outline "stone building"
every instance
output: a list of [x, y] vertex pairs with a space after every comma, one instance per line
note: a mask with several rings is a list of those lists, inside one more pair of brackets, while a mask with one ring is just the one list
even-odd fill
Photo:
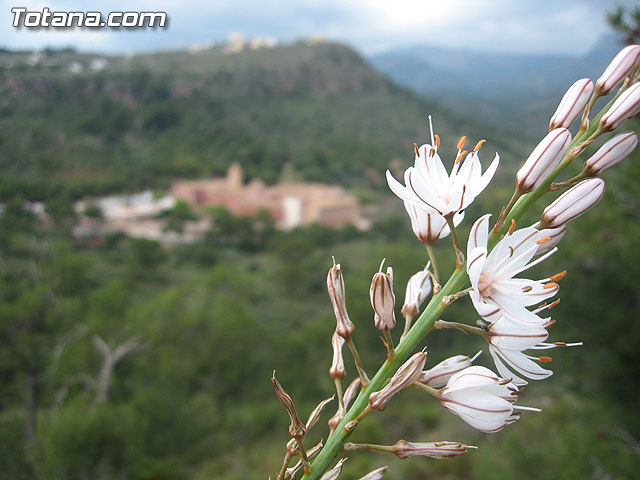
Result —
[[358, 200], [341, 186], [299, 182], [287, 182], [268, 187], [259, 180], [252, 180], [249, 184], [244, 183], [243, 172], [240, 165], [234, 164], [229, 167], [226, 178], [177, 182], [172, 186], [171, 195], [187, 202], [196, 209], [208, 206], [225, 206], [235, 215], [252, 215], [262, 210], [267, 210], [280, 228], [288, 229], [313, 223], [318, 223], [333, 227], [341, 227], [348, 224], [353, 224], [360, 228], [366, 228], [366, 222], [362, 218]]

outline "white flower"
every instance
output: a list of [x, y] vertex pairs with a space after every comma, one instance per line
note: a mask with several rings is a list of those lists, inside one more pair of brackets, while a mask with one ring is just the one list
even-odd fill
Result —
[[[519, 393], [517, 386], [510, 381], [502, 379], [490, 370], [481, 366], [473, 366], [465, 369], [452, 376], [445, 387], [439, 391], [440, 403], [474, 428], [483, 432], [490, 433], [496, 432], [518, 419], [518, 414], [513, 414], [514, 404]], [[530, 409], [527, 407], [517, 407], [524, 410]]]
[[525, 307], [537, 304], [557, 293], [559, 286], [553, 281], [554, 277], [540, 280], [513, 278], [519, 273], [542, 261], [555, 252], [555, 248], [529, 263], [536, 254], [541, 242], [545, 241], [545, 235], [531, 226], [507, 234], [488, 255], [487, 251], [490, 213], [476, 220], [469, 235], [467, 251], [467, 270], [472, 286], [472, 290], [469, 295], [478, 313], [489, 322], [495, 322], [502, 316], [518, 323], [533, 324], [541, 324], [546, 322]]
[[[502, 317], [490, 326], [486, 332], [485, 337], [489, 344], [489, 349], [499, 374], [505, 378], [511, 378], [514, 384], [521, 386], [526, 385], [528, 382], [512, 372], [514, 371], [527, 378], [534, 380], [541, 380], [551, 376], [553, 372], [543, 368], [536, 362], [549, 363], [552, 357], [544, 356], [537, 357], [525, 354], [524, 350], [534, 349], [538, 350], [582, 345], [582, 342], [569, 344], [562, 342], [544, 343], [548, 336], [548, 329], [554, 322], [550, 319], [543, 325], [518, 325]], [[555, 304], [542, 306], [538, 311], [549, 308]]]
[[[441, 238], [444, 238], [450, 234], [450, 229], [445, 218], [437, 213], [430, 213], [422, 207], [417, 206], [405, 200], [404, 205], [410, 217], [412, 229], [417, 238], [425, 245], [431, 245]], [[464, 217], [464, 212], [459, 212], [454, 215], [454, 225], [458, 226]]]
[[454, 374], [462, 370], [471, 366], [473, 362], [481, 352], [480, 350], [475, 356], [471, 358], [465, 355], [458, 355], [450, 357], [439, 363], [430, 369], [423, 371], [418, 380], [419, 382], [435, 388], [443, 387]]
[[401, 311], [403, 315], [407, 316], [408, 315], [414, 318], [418, 316], [420, 312], [420, 307], [431, 292], [432, 288], [429, 269], [429, 265], [427, 265], [424, 270], [419, 271], [410, 278], [407, 284], [404, 304]]
[[426, 144], [416, 149], [416, 154], [414, 166], [407, 169], [404, 174], [405, 185], [400, 184], [387, 170], [386, 175], [390, 189], [402, 199], [424, 209], [428, 212], [445, 216], [461, 211], [468, 207], [490, 182], [498, 166], [499, 158], [498, 153], [483, 175], [479, 157], [477, 152], [484, 141], [479, 142], [474, 151], [468, 154], [461, 150], [463, 146], [462, 140], [458, 146], [458, 155], [449, 175], [437, 151], [439, 142], [432, 138], [432, 145]]

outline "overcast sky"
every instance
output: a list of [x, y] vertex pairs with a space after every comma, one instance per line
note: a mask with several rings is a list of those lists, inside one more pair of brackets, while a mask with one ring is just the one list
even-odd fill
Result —
[[[640, 2], [631, 0], [333, 0], [199, 0], [188, 2], [177, 0], [147, 0], [86, 2], [77, 0], [33, 1], [1, 0], [0, 19], [0, 46], [16, 49], [72, 46], [83, 51], [121, 53], [180, 48], [223, 40], [232, 34], [241, 34], [248, 37], [269, 36], [285, 42], [314, 35], [349, 43], [365, 53], [374, 53], [401, 46], [423, 44], [496, 52], [579, 55], [588, 51], [600, 36], [610, 31], [605, 20], [605, 14], [617, 5], [634, 6]], [[104, 15], [117, 10], [166, 11], [170, 24], [164, 29], [125, 30], [104, 28], [96, 30], [74, 29], [70, 30], [13, 28], [12, 6], [23, 6], [32, 11], [40, 11], [46, 6], [52, 11], [101, 11]]]

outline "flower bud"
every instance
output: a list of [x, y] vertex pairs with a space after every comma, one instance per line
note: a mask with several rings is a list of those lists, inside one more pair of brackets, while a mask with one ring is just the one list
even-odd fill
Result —
[[383, 260], [381, 264], [379, 272], [374, 275], [370, 289], [370, 300], [375, 313], [374, 318], [375, 327], [380, 330], [391, 329], [396, 326], [396, 322], [394, 309], [395, 303], [395, 295], [393, 291], [393, 269], [389, 266], [386, 273], [382, 273]]
[[379, 391], [372, 393], [369, 398], [369, 404], [372, 409], [381, 411], [385, 409], [391, 397], [401, 390], [415, 383], [419, 378], [426, 361], [427, 355], [425, 352], [418, 352], [408, 359], [397, 371], [386, 386]]
[[358, 392], [360, 385], [361, 385], [360, 380], [357, 376], [350, 384], [345, 391], [343, 397], [343, 403], [346, 409], [353, 400]]
[[406, 289], [405, 301], [401, 311], [403, 315], [415, 318], [419, 315], [421, 305], [431, 292], [432, 288], [429, 270], [428, 267], [423, 270], [418, 272], [409, 279]]
[[596, 91], [601, 95], [608, 95], [615, 87], [619, 83], [631, 72], [640, 57], [640, 45], [631, 45], [624, 48], [616, 55], [600, 77], [596, 83]]
[[329, 371], [330, 375], [333, 379], [341, 379], [346, 376], [346, 372], [342, 355], [342, 348], [344, 344], [344, 339], [335, 331], [332, 338], [333, 356], [332, 364]]
[[418, 380], [421, 384], [422, 383], [435, 388], [443, 387], [454, 374], [472, 365], [473, 360], [481, 353], [481, 351], [472, 358], [464, 355], [457, 355], [446, 359], [428, 370], [422, 372]]
[[351, 337], [355, 331], [355, 325], [351, 322], [346, 309], [345, 292], [345, 286], [340, 264], [335, 264], [334, 260], [334, 265], [329, 271], [327, 278], [327, 287], [337, 321], [336, 333], [346, 339]]
[[611, 107], [601, 118], [599, 124], [599, 129], [605, 131], [612, 131], [619, 127], [622, 122], [634, 116], [640, 112], [640, 83], [636, 83], [627, 89], [619, 96]]
[[584, 213], [595, 205], [603, 196], [605, 189], [605, 182], [600, 178], [593, 178], [581, 182], [570, 189], [558, 198], [544, 210], [541, 221], [542, 225], [546, 228], [556, 228], [563, 225]]
[[389, 468], [388, 466], [384, 466], [375, 470], [360, 478], [359, 480], [381, 480], [384, 476], [385, 472], [390, 469]]
[[521, 193], [527, 193], [534, 190], [539, 187], [560, 162], [567, 151], [571, 142], [571, 133], [565, 128], [558, 128], [551, 131], [536, 147], [517, 173], [516, 178], [516, 186]]
[[445, 441], [439, 442], [415, 443], [411, 443], [404, 440], [399, 440], [393, 447], [394, 452], [400, 459], [404, 459], [410, 456], [424, 456], [439, 459], [443, 459], [464, 454], [468, 448], [475, 448], [456, 442]]
[[556, 247], [566, 233], [568, 227], [564, 224], [556, 228], [551, 228], [540, 230], [540, 234], [543, 235], [543, 239], [549, 238], [547, 239], [549, 240], [539, 244], [537, 249], [535, 255], [540, 255], [545, 253]]
[[549, 126], [550, 131], [561, 127], [568, 128], [574, 121], [587, 104], [594, 90], [594, 85], [591, 79], [585, 78], [575, 82], [567, 91], [563, 97], [555, 113], [551, 118]]
[[277, 396], [286, 409], [291, 421], [289, 428], [290, 435], [295, 438], [303, 438], [306, 432], [306, 428], [304, 423], [300, 419], [295, 408], [292, 398], [288, 394], [282, 387], [275, 376], [275, 370], [272, 377], [272, 381]]
[[585, 170], [592, 175], [598, 175], [603, 171], [615, 165], [624, 159], [635, 149], [638, 140], [636, 132], [626, 132], [615, 136], [602, 145], [602, 147], [591, 157], [585, 163]]

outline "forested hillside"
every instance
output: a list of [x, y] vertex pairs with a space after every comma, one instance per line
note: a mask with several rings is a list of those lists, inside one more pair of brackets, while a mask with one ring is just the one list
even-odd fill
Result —
[[[108, 191], [163, 187], [174, 177], [200, 177], [224, 173], [231, 162], [240, 162], [249, 176], [272, 182], [278, 180], [286, 163], [304, 179], [350, 185], [378, 186], [392, 159], [410, 157], [413, 143], [427, 139], [426, 115], [434, 114], [437, 132], [454, 147], [462, 131], [476, 141], [480, 138], [480, 128], [397, 86], [373, 70], [356, 52], [339, 44], [314, 44], [301, 44], [232, 53], [216, 48], [195, 52], [171, 52], [128, 57], [97, 57], [104, 60], [99, 71], [90, 70], [93, 56], [66, 51], [49, 51], [36, 63], [26, 54], [3, 52], [0, 56], [0, 123], [0, 198], [6, 199], [18, 194], [31, 199], [47, 199], [61, 194], [74, 197]], [[525, 150], [508, 136], [484, 133], [490, 142], [488, 147], [518, 162]]]

